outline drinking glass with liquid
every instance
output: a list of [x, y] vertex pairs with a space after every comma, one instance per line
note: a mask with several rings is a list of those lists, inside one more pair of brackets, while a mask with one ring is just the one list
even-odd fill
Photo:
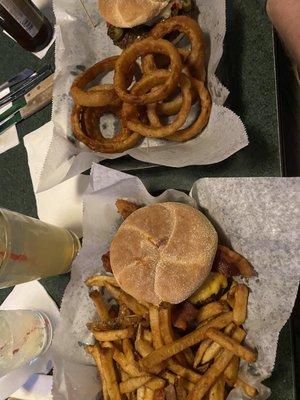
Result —
[[47, 351], [51, 343], [52, 337], [52, 327], [49, 318], [43, 313], [30, 310], [0, 310], [0, 377], [26, 364], [31, 364], [40, 356]]
[[45, 223], [39, 220], [14, 212], [4, 209], [0, 209], [0, 288], [3, 288], [41, 278], [62, 274], [69, 271], [73, 260], [77, 254], [80, 248], [80, 242], [78, 238], [72, 231]]

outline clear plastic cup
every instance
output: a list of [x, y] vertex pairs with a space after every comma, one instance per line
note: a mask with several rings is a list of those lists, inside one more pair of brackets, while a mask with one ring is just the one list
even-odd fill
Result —
[[27, 310], [0, 310], [0, 378], [9, 372], [18, 368], [26, 364], [31, 364], [49, 348], [52, 340], [52, 327], [49, 318], [43, 313], [37, 311]]
[[72, 263], [80, 247], [80, 242], [77, 236], [72, 232], [66, 229], [54, 226], [24, 215], [4, 209], [0, 209], [0, 288], [8, 287], [20, 283], [26, 282], [44, 277], [52, 276], [62, 274], [69, 271]]

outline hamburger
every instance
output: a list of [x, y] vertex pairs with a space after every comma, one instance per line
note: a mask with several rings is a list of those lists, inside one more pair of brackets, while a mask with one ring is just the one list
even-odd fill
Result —
[[108, 29], [108, 36], [113, 40], [114, 44], [123, 49], [133, 43], [136, 39], [146, 37], [154, 24], [160, 21], [176, 15], [187, 15], [197, 18], [197, 10], [193, 0], [99, 0], [99, 11], [102, 17], [107, 21]]
[[110, 249], [110, 262], [113, 273], [121, 288], [138, 300], [158, 305], [163, 302], [180, 303], [193, 294], [204, 282], [210, 274], [218, 245], [218, 236], [216, 230], [203, 213], [188, 205], [179, 203], [169, 202], [149, 205], [138, 209], [131, 213], [121, 225], [112, 241]]

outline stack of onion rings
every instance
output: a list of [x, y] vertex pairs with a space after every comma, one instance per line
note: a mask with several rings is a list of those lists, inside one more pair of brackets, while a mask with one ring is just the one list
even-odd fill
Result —
[[[211, 99], [208, 91], [205, 86], [205, 79], [206, 75], [205, 64], [203, 34], [197, 23], [189, 17], [177, 16], [157, 24], [152, 30], [148, 38], [137, 41], [129, 47], [119, 56], [111, 57], [99, 62], [82, 73], [74, 81], [71, 88], [71, 94], [75, 103], [72, 114], [71, 121], [74, 134], [77, 139], [94, 151], [105, 153], [121, 153], [137, 145], [143, 137], [162, 138], [169, 141], [182, 142], [189, 140], [200, 134], [208, 123], [211, 107]], [[107, 114], [114, 114], [121, 122], [121, 127], [118, 133], [111, 139], [103, 136], [99, 127], [100, 118]], [[177, 30], [188, 37], [192, 49], [184, 48], [178, 49], [171, 43], [163, 38], [168, 34]], [[114, 84], [101, 84], [88, 88], [89, 84], [101, 74], [110, 71], [114, 71]], [[199, 103], [199, 114], [193, 123], [188, 127], [184, 127], [191, 111], [191, 107], [195, 100]], [[143, 76], [138, 80], [133, 73], [136, 63], [141, 59]], [[172, 121], [162, 123], [161, 117], [174, 116]], [[162, 56], [158, 64], [156, 56]], [[170, 101], [170, 96], [176, 97]], [[179, 89], [181, 94], [176, 94]]]

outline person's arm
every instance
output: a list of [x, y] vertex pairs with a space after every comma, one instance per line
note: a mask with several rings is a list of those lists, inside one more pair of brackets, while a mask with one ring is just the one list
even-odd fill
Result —
[[291, 57], [298, 67], [298, 70], [300, 70], [300, 0], [267, 0], [266, 5], [266, 10], [269, 17], [271, 21], [285, 45]]

